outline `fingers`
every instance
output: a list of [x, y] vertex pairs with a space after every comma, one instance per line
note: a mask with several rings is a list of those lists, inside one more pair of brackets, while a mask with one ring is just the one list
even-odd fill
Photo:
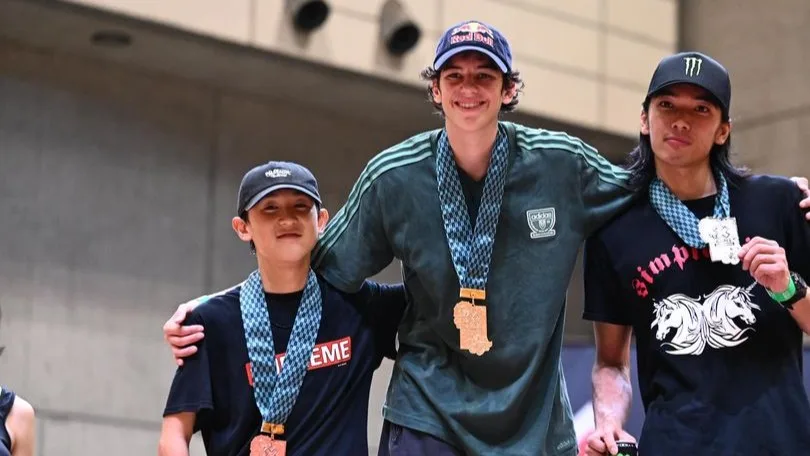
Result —
[[776, 242], [758, 237], [755, 237], [745, 244], [741, 249], [738, 255], [742, 261], [742, 266], [743, 270], [749, 270], [752, 262], [755, 257], [763, 254], [767, 255], [784, 254], [784, 250]]
[[805, 177], [803, 177], [794, 176], [790, 178], [801, 190], [807, 192], [808, 190], [808, 179]]
[[178, 348], [172, 347], [172, 352], [178, 365], [183, 365], [183, 359], [193, 355], [198, 351], [197, 347], [193, 345], [182, 348]]
[[778, 253], [770, 254], [763, 254], [765, 253], [754, 256], [750, 261], [749, 268], [751, 275], [755, 277], [765, 275], [783, 272], [787, 270], [787, 264], [784, 256]]
[[[805, 209], [810, 208], [810, 187], [808, 184], [808, 179], [804, 177], [791, 177], [791, 179], [799, 188], [803, 192], [805, 197], [800, 201], [800, 208]], [[804, 217], [808, 220], [810, 220], [810, 212], [807, 212]]]
[[174, 321], [179, 324], [183, 322], [188, 315], [188, 314], [192, 312], [196, 306], [196, 302], [189, 302], [181, 304], [178, 308], [173, 316]]
[[618, 446], [616, 443], [615, 432], [607, 432], [602, 435], [602, 439], [606, 448], [606, 450], [609, 454], [614, 455], [618, 452]]
[[202, 326], [197, 325], [183, 326], [182, 325], [189, 313], [194, 310], [195, 306], [193, 303], [185, 303], [180, 305], [172, 316], [166, 322], [163, 327], [164, 339], [168, 340], [169, 337], [174, 336], [184, 336], [196, 332], [202, 331]]
[[596, 432], [589, 437], [587, 441], [587, 447], [586, 454], [596, 456], [600, 456], [604, 455], [607, 451], [607, 447], [602, 438], [602, 433]]
[[596, 431], [589, 436], [587, 440], [587, 446], [585, 454], [589, 456], [617, 455], [618, 451], [617, 441], [637, 443], [633, 436], [621, 429], [615, 429], [611, 428]]
[[606, 453], [603, 451], [598, 451], [589, 447], [585, 449], [585, 456], [604, 456]]
[[195, 325], [190, 327], [181, 327], [181, 332], [185, 332], [190, 328], [199, 328], [199, 330], [195, 332], [190, 332], [186, 334], [168, 336], [166, 339], [173, 349], [178, 349], [187, 347], [187, 346], [195, 344], [204, 338], [204, 334], [202, 330], [202, 326]]
[[165, 323], [163, 327], [164, 339], [167, 339], [170, 335], [175, 335], [181, 326], [181, 323], [185, 320], [186, 316], [186, 312], [182, 304], [169, 319]]
[[637, 443], [636, 439], [633, 436], [626, 432], [622, 430], [621, 430], [617, 432], [618, 441], [624, 442], [628, 442]]

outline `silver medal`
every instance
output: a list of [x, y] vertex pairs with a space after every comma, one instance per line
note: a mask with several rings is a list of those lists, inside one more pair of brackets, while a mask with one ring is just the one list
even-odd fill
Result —
[[739, 240], [736, 219], [732, 217], [726, 218], [717, 218], [707, 217], [699, 221], [698, 230], [703, 241], [708, 244], [710, 253], [711, 261], [716, 262], [721, 262], [725, 264], [739, 264], [738, 254], [741, 248]]

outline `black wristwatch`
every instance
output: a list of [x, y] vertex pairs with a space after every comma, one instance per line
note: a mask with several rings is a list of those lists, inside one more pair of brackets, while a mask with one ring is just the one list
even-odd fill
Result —
[[796, 272], [790, 272], [790, 282], [787, 290], [781, 293], [775, 293], [768, 290], [768, 294], [778, 303], [787, 309], [792, 309], [793, 305], [805, 297], [807, 293], [807, 285], [803, 278]]

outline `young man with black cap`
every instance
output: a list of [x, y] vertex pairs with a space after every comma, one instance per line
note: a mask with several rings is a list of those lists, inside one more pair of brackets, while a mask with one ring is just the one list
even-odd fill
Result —
[[[433, 65], [424, 71], [431, 100], [444, 116], [444, 128], [419, 134], [379, 154], [368, 163], [342, 209], [328, 227], [315, 252], [313, 265], [331, 284], [345, 291], [357, 290], [365, 278], [376, 274], [396, 258], [400, 260], [410, 303], [399, 329], [399, 349], [384, 409], [385, 422], [379, 455], [450, 455], [475, 454], [569, 456], [576, 454], [576, 442], [560, 359], [566, 291], [581, 243], [587, 235], [631, 203], [632, 195], [627, 172], [611, 165], [590, 146], [566, 134], [499, 121], [500, 113], [516, 108], [521, 85], [506, 38], [493, 27], [473, 20], [450, 27], [439, 41]], [[163, 330], [178, 357], [186, 356], [182, 347], [199, 337], [192, 329], [179, 326], [188, 306], [181, 306]]]
[[642, 109], [640, 144], [631, 155], [632, 184], [644, 191], [632, 207], [590, 238], [585, 247], [585, 318], [595, 321], [597, 359], [593, 373], [596, 432], [590, 437], [588, 455], [616, 454], [615, 440], [632, 438], [621, 429], [630, 404], [629, 360], [631, 333], [635, 333], [640, 389], [647, 416], [639, 440], [640, 455], [775, 455], [806, 454], [810, 444], [810, 404], [802, 382], [802, 333], [810, 333], [810, 300], [803, 277], [810, 277], [810, 226], [797, 208], [803, 193], [789, 180], [779, 177], [750, 175], [729, 160], [731, 87], [727, 70], [711, 57], [693, 51], [663, 58], [655, 71]]
[[241, 285], [203, 299], [186, 320], [188, 324], [205, 325], [206, 337], [198, 343], [196, 354], [186, 359], [175, 375], [165, 409], [159, 454], [167, 456], [186, 455], [192, 432], [201, 430], [208, 455], [359, 455], [368, 453], [367, 434], [368, 399], [373, 372], [379, 365], [383, 356], [395, 356], [395, 333], [405, 305], [404, 287], [364, 282], [358, 294], [347, 294], [334, 288], [310, 270], [311, 252], [329, 217], [322, 207], [315, 177], [304, 167], [290, 162], [270, 162], [252, 169], [244, 176], [239, 192], [237, 215], [231, 223], [239, 239], [250, 243], [259, 267]]

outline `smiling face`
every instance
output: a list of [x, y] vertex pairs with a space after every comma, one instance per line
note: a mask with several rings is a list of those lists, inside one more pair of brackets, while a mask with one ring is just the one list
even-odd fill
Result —
[[657, 168], [664, 167], [690, 168], [707, 164], [712, 147], [716, 144], [721, 145], [727, 141], [731, 128], [730, 122], [724, 121], [721, 109], [713, 98], [706, 90], [691, 84], [677, 84], [661, 90], [651, 97], [648, 112], [641, 113], [641, 133], [650, 136], [653, 151]]
[[505, 91], [504, 75], [492, 60], [481, 52], [470, 51], [460, 53], [448, 61], [440, 70], [438, 80], [433, 82], [432, 93], [434, 101], [441, 105], [447, 123], [458, 129], [468, 131], [477, 131], [497, 123], [499, 112], [503, 104], [511, 102], [514, 96], [514, 91]]
[[253, 242], [258, 256], [274, 262], [295, 263], [306, 259], [311, 253], [328, 220], [328, 212], [324, 209], [319, 209], [312, 198], [303, 193], [288, 189], [276, 190], [260, 201], [247, 212], [246, 220], [236, 216], [232, 222], [233, 228], [241, 240], [248, 242]]

